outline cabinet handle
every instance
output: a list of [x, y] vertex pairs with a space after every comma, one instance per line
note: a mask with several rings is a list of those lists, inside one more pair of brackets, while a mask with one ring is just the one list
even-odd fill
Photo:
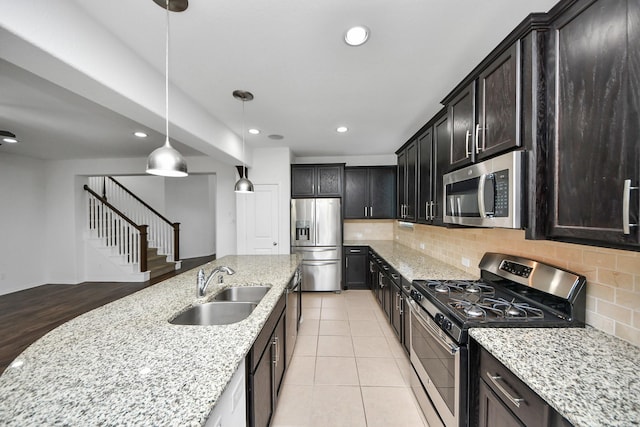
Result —
[[371, 260], [370, 262], [370, 273], [373, 273], [374, 271], [374, 264]]
[[364, 210], [364, 217], [367, 217], [367, 208], [365, 205]]
[[349, 258], [347, 257], [345, 257], [345, 263], [346, 263], [345, 267], [348, 269], [349, 266], [348, 265], [349, 263], [348, 262]]
[[465, 153], [466, 153], [465, 157], [468, 158], [471, 154], [470, 148], [469, 145], [469, 139], [471, 135], [471, 133], [467, 128], [465, 136]]
[[272, 363], [273, 365], [277, 365], [277, 353], [278, 355], [277, 348], [277, 337], [274, 337], [273, 341], [272, 342], [273, 355], [272, 356]]
[[399, 310], [401, 316], [404, 312], [404, 298], [402, 297], [400, 297], [400, 305]]
[[631, 190], [638, 190], [640, 187], [631, 187], [631, 179], [624, 180], [623, 197], [623, 206], [622, 210], [623, 216], [623, 233], [629, 236], [630, 232], [630, 227], [637, 227], [639, 224], [630, 224], [630, 194]]
[[391, 275], [394, 280], [398, 280], [399, 278], [400, 277], [396, 274], [392, 273]]
[[435, 218], [435, 202], [432, 201], [430, 205], [431, 220], [434, 220]]
[[[475, 132], [476, 132], [475, 136], [475, 140], [476, 154], [480, 153], [479, 138], [480, 131], [481, 129], [480, 124], [476, 124]], [[483, 147], [484, 145], [484, 137], [483, 139]]]
[[491, 381], [505, 397], [511, 401], [518, 409], [520, 406], [520, 404], [525, 402], [525, 399], [520, 397], [515, 397], [510, 394], [502, 385], [502, 384], [498, 382], [504, 379], [499, 375], [493, 375], [487, 370], [486, 374]]
[[370, 205], [369, 210], [369, 216], [372, 217], [373, 215], [372, 211], [372, 207]]
[[361, 250], [359, 249], [350, 249], [349, 252], [352, 253], [361, 253]]

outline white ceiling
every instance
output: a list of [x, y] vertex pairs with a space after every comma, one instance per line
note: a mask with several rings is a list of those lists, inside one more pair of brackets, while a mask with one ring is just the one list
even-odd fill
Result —
[[[556, 0], [330, 0], [314, 1], [292, 0], [191, 0], [188, 11], [171, 14], [171, 82], [206, 113], [240, 134], [242, 105], [230, 95], [234, 89], [250, 90], [256, 99], [246, 105], [246, 126], [260, 128], [261, 135], [246, 135], [249, 147], [289, 145], [294, 156], [343, 156], [391, 154], [441, 108], [440, 101], [530, 12], [546, 12]], [[47, 82], [50, 76], [38, 77], [0, 60], [0, 129], [12, 130], [23, 141], [16, 146], [3, 145], [0, 150], [45, 158], [70, 158], [143, 156], [164, 140], [159, 133], [151, 131], [149, 141], [142, 142], [131, 137], [131, 130], [140, 126], [150, 131], [151, 123], [138, 123], [69, 91]], [[93, 20], [161, 74], [164, 70], [165, 12], [151, 0], [69, 0], [89, 21]], [[344, 30], [357, 23], [371, 27], [371, 39], [361, 47], [349, 47], [343, 41]], [[78, 14], [65, 21], [50, 24], [73, 27]], [[196, 150], [177, 144], [186, 156], [197, 154]], [[334, 132], [340, 124], [350, 128], [346, 135]], [[266, 137], [271, 134], [282, 134], [284, 139], [277, 142]], [[181, 142], [196, 147], [186, 136]]]

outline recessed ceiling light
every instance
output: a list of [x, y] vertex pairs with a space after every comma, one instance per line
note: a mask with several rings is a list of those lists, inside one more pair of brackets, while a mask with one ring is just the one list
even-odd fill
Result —
[[252, 128], [248, 130], [249, 133], [255, 135], [256, 135], [260, 134], [260, 130], [253, 128]]
[[139, 138], [146, 138], [148, 136], [145, 132], [139, 131], [137, 131], [133, 133], [133, 135]]
[[281, 140], [285, 137], [284, 136], [277, 134], [270, 134], [272, 135], [268, 135], [268, 139], [269, 138], [273, 140]]
[[359, 46], [363, 44], [368, 40], [369, 34], [369, 29], [365, 26], [354, 26], [348, 30], [345, 34], [344, 39], [347, 44], [353, 46]]
[[344, 126], [341, 126], [336, 129], [336, 131], [339, 133], [344, 133], [348, 131], [348, 128]]
[[18, 141], [19, 140], [15, 137], [17, 136], [11, 132], [3, 130], [0, 130], [0, 136], [4, 138], [1, 140], [7, 143], [17, 143]]

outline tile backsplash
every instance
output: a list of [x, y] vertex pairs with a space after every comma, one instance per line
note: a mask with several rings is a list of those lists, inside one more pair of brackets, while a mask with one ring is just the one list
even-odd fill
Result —
[[525, 240], [523, 230], [465, 228], [453, 229], [416, 224], [413, 228], [400, 227], [394, 222], [393, 229], [393, 237], [397, 242], [466, 271], [479, 276], [478, 264], [484, 252], [501, 252], [535, 259], [570, 270], [583, 275], [587, 278], [586, 323], [596, 328], [640, 347], [640, 252], [635, 252], [542, 240], [538, 241]]

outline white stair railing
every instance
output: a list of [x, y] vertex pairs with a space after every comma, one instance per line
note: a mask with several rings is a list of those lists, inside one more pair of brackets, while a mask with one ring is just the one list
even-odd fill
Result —
[[102, 239], [105, 246], [112, 248], [115, 254], [120, 256], [122, 261], [128, 265], [139, 265], [139, 272], [147, 272], [147, 225], [138, 225], [113, 206], [106, 202], [85, 184], [84, 189], [88, 191], [87, 204], [88, 211], [87, 220], [87, 229], [96, 237]]
[[127, 189], [117, 181], [111, 177], [89, 177], [89, 185], [95, 192], [99, 193], [113, 206], [120, 210], [128, 217], [137, 224], [147, 224], [149, 245], [158, 249], [158, 254], [166, 255], [168, 261], [179, 261], [179, 223], [172, 223], [167, 219]]

